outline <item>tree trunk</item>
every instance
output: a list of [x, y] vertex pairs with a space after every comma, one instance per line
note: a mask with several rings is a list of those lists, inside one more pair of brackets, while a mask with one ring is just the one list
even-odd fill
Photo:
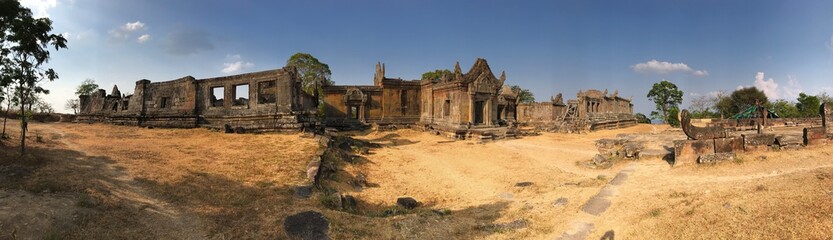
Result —
[[[21, 145], [20, 152], [22, 157], [25, 153], [25, 144], [27, 127], [27, 118], [25, 112], [26, 111], [25, 104], [25, 91], [21, 90], [20, 92], [21, 118], [21, 142], [20, 147]], [[22, 90], [22, 85], [21, 88]]]
[[5, 137], [6, 135], [6, 126], [8, 115], [10, 110], [11, 102], [11, 98], [9, 95], [9, 98], [7, 100], [7, 107], [5, 111], [4, 118], [2, 134], [0, 137]]
[[663, 122], [666, 124], [671, 125], [668, 119], [667, 110], [667, 108], [665, 107], [662, 108], [663, 116]]

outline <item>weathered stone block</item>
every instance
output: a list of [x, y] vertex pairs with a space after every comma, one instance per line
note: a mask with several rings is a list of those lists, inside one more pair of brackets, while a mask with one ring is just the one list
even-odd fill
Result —
[[827, 144], [828, 140], [826, 134], [826, 129], [823, 127], [814, 127], [810, 128], [804, 128], [803, 133], [804, 146], [820, 145]]
[[718, 138], [714, 139], [715, 153], [722, 153], [739, 152], [744, 150], [743, 145], [743, 139], [739, 137], [732, 137], [728, 138]]
[[714, 141], [711, 139], [706, 140], [680, 140], [674, 141], [674, 166], [690, 163], [695, 163], [700, 155], [714, 153], [715, 149]]
[[770, 146], [775, 145], [775, 134], [743, 134], [744, 150], [747, 151], [765, 151], [770, 149]]
[[776, 144], [782, 147], [784, 147], [803, 144], [802, 143], [802, 139], [798, 137], [789, 135], [782, 135], [776, 137]]
[[714, 163], [722, 161], [733, 160], [735, 159], [736, 155], [734, 152], [724, 152], [722, 153], [716, 153], [700, 155], [698, 159], [698, 163]]

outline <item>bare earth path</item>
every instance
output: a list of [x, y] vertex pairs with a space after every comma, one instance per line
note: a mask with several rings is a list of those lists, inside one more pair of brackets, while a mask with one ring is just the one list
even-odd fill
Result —
[[[833, 148], [825, 146], [798, 151], [767, 152], [744, 154], [739, 161], [715, 165], [671, 167], [667, 162], [657, 159], [621, 163], [608, 170], [588, 169], [575, 163], [588, 160], [597, 152], [593, 143], [596, 139], [613, 137], [621, 133], [640, 133], [663, 132], [644, 125], [621, 130], [601, 131], [583, 135], [551, 134], [485, 144], [465, 142], [448, 142], [442, 138], [408, 130], [374, 133], [361, 137], [388, 145], [368, 157], [372, 163], [367, 170], [369, 178], [381, 185], [355, 194], [361, 199], [376, 203], [393, 204], [394, 196], [411, 196], [431, 204], [433, 208], [464, 209], [484, 204], [505, 203], [496, 222], [509, 222], [522, 218], [530, 222], [527, 227], [488, 236], [497, 239], [531, 238], [536, 239], [597, 239], [612, 230], [617, 238], [632, 239], [704, 239], [746, 237], [755, 238], [824, 238], [833, 235], [832, 209], [828, 203], [833, 200]], [[779, 221], [761, 223], [755, 219], [762, 217], [774, 218]], [[515, 187], [518, 182], [533, 182], [531, 187]], [[464, 216], [456, 217], [473, 219], [476, 226], [478, 215]], [[568, 199], [566, 204], [556, 202], [562, 198]], [[779, 209], [796, 209], [790, 212], [783, 212]]]
[[[319, 147], [313, 139], [296, 134], [229, 135], [204, 129], [155, 129], [97, 124], [36, 123], [31, 125], [28, 147], [30, 154], [22, 160], [12, 151], [16, 146], [0, 146], [0, 205], [15, 207], [0, 209], [0, 239], [15, 237], [23, 239], [59, 238], [70, 239], [183, 239], [245, 238], [250, 239], [274, 238], [285, 235], [277, 223], [289, 214], [314, 207], [314, 201], [297, 201], [292, 198], [291, 187], [303, 181], [306, 162]], [[38, 220], [27, 223], [20, 218]], [[38, 215], [44, 209], [47, 215]]]

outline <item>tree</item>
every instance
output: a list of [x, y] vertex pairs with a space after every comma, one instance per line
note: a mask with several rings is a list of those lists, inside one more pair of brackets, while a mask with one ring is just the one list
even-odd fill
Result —
[[[683, 92], [678, 89], [676, 85], [663, 79], [661, 82], [653, 84], [652, 88], [647, 95], [648, 99], [652, 101], [656, 104], [656, 109], [661, 112], [661, 119], [667, 123], [671, 123], [669, 117], [669, 111], [679, 106], [682, 102]], [[652, 114], [656, 119], [660, 113], [652, 112]], [[676, 119], [676, 115], [672, 117]]]
[[446, 69], [437, 69], [437, 70], [426, 72], [422, 74], [422, 78], [420, 79], [426, 79], [434, 81], [437, 81], [445, 75], [449, 75], [450, 76], [452, 74], [450, 70]]
[[717, 112], [713, 111], [717, 98], [708, 96], [699, 96], [691, 100], [691, 105], [689, 106], [689, 110], [691, 114], [692, 118], [715, 118], [721, 116]]
[[808, 95], [802, 92], [797, 99], [798, 103], [797, 102], [796, 107], [800, 113], [802, 117], [814, 117], [819, 115], [820, 101], [819, 97]]
[[517, 98], [519, 103], [531, 103], [535, 102], [535, 98], [532, 92], [528, 89], [523, 89], [519, 86], [517, 85], [513, 85], [515, 86], [511, 86], [512, 91], [518, 94]]
[[19, 97], [21, 105], [21, 155], [25, 154], [25, 136], [28, 125], [28, 120], [24, 111], [27, 103], [30, 112], [34, 104], [32, 97], [42, 93], [47, 95], [49, 91], [38, 85], [43, 81], [53, 81], [59, 77], [52, 68], [44, 69], [43, 64], [47, 63], [50, 58], [49, 47], [54, 47], [56, 51], [66, 47], [67, 40], [61, 35], [52, 33], [52, 21], [47, 18], [33, 18], [31, 10], [20, 5], [19, 1], [0, 1], [0, 50], [0, 62], [2, 66], [0, 87], [14, 86]]
[[727, 116], [732, 116], [744, 111], [758, 103], [768, 108], [772, 108], [767, 97], [763, 91], [759, 90], [755, 87], [749, 87], [747, 88], [742, 88], [734, 91], [728, 96], [721, 98], [717, 104], [719, 110]]
[[77, 87], [77, 89], [75, 93], [77, 96], [84, 95], [92, 95], [95, 91], [99, 89], [99, 85], [95, 83], [96, 82], [92, 79], [87, 78]]
[[826, 92], [822, 92], [817, 95], [821, 103], [833, 104], [833, 97], [829, 96]]
[[[8, 87], [0, 87], [0, 91], [2, 91], [5, 95], [5, 100], [7, 104], [6, 107], [4, 114], [4, 118], [3, 125], [2, 134], [0, 134], [0, 139], [2, 139], [6, 138], [6, 129], [7, 121], [10, 109], [11, 109], [11, 105], [15, 97], [11, 90], [11, 87], [7, 86]], [[0, 104], [2, 104], [2, 101], [0, 101]]]
[[42, 98], [38, 97], [36, 97], [35, 102], [35, 108], [39, 114], [50, 114], [54, 113], [54, 110], [51, 105]]
[[637, 123], [645, 123], [650, 124], [651, 122], [651, 120], [644, 114], [640, 113], [636, 113], [635, 116], [637, 120]]
[[287, 66], [291, 66], [295, 67], [302, 81], [302, 90], [309, 94], [317, 97], [323, 86], [335, 84], [330, 80], [331, 72], [328, 65], [319, 61], [318, 59], [307, 53], [296, 53], [287, 60]]
[[76, 115], [77, 115], [80, 105], [79, 99], [68, 99], [64, 105], [65, 109], [69, 109], [73, 110], [73, 114]]
[[772, 103], [772, 110], [779, 116], [783, 118], [791, 118], [800, 117], [801, 114], [796, 106], [796, 104], [782, 99], [779, 99]]

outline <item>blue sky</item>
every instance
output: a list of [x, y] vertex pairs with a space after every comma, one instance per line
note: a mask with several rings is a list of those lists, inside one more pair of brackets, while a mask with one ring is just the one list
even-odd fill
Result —
[[50, 17], [54, 22], [55, 32], [67, 34], [69, 49], [54, 52], [50, 66], [59, 73], [61, 79], [44, 85], [53, 92], [45, 98], [60, 112], [66, 99], [73, 98], [74, 87], [87, 78], [95, 79], [108, 93], [116, 83], [122, 92], [132, 92], [137, 80], [167, 81], [188, 75], [203, 78], [284, 67], [287, 58], [297, 52], [308, 52], [331, 66], [333, 80], [338, 84], [371, 85], [376, 62], [386, 63], [387, 76], [418, 80], [423, 72], [441, 68], [451, 69], [458, 60], [465, 72], [478, 57], [487, 59], [494, 72], [506, 71], [507, 83], [530, 89], [540, 102], [561, 91], [568, 100], [581, 89], [618, 89], [620, 96], [633, 96], [636, 112], [648, 113], [655, 107], [645, 96], [653, 83], [666, 79], [675, 83], [686, 93], [684, 107], [695, 97], [733, 90], [741, 86], [756, 86], [764, 90], [770, 98], [794, 100], [800, 91], [815, 94], [825, 91], [833, 95], [833, 1], [445, 1], [394, 0], [390, 1], [215, 1], [23, 0], [37, 15]]

